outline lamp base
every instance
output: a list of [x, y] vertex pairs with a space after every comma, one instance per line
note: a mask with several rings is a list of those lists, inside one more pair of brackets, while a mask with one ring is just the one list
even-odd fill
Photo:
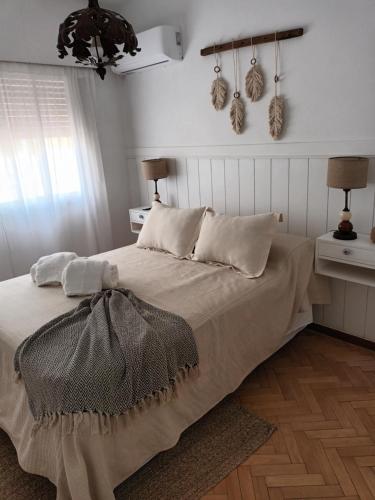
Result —
[[357, 233], [353, 231], [347, 232], [339, 230], [335, 230], [337, 231], [334, 231], [333, 236], [335, 239], [344, 240], [353, 240], [357, 239]]
[[160, 198], [160, 194], [158, 192], [158, 186], [157, 188], [158, 179], [154, 179], [155, 187], [155, 192], [153, 198], [154, 198], [154, 202], [158, 202], [161, 203]]
[[345, 190], [345, 207], [340, 214], [341, 221], [338, 226], [338, 230], [334, 231], [333, 238], [341, 240], [353, 240], [357, 239], [357, 233], [353, 231], [353, 225], [350, 221], [352, 215], [348, 207], [348, 190]]

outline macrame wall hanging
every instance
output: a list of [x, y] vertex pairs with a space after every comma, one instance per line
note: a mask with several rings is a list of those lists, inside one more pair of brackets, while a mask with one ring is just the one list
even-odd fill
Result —
[[243, 131], [245, 123], [245, 102], [241, 97], [239, 89], [239, 48], [251, 47], [252, 52], [251, 67], [246, 75], [245, 84], [246, 94], [252, 102], [258, 101], [264, 94], [264, 74], [257, 60], [256, 45], [270, 43], [274, 43], [275, 57], [274, 95], [269, 105], [268, 113], [269, 129], [270, 134], [274, 140], [281, 138], [285, 128], [285, 116], [286, 100], [279, 94], [280, 80], [280, 42], [304, 36], [304, 28], [295, 28], [287, 30], [249, 37], [222, 43], [200, 49], [201, 56], [215, 55], [216, 63], [214, 70], [216, 74], [216, 79], [212, 85], [211, 93], [213, 106], [218, 110], [222, 109], [226, 104], [229, 91], [227, 83], [221, 76], [221, 67], [219, 55], [223, 52], [232, 50], [234, 71], [234, 84], [235, 90], [231, 105], [230, 116], [233, 129], [238, 135]]
[[245, 108], [239, 89], [239, 53], [238, 49], [234, 50], [234, 42], [232, 51], [233, 55], [234, 81], [235, 91], [233, 95], [233, 98], [230, 111], [230, 116], [233, 130], [238, 134], [241, 133], [244, 125], [245, 113]]
[[263, 73], [260, 67], [257, 63], [256, 53], [256, 49], [252, 42], [252, 37], [251, 40], [252, 55], [251, 64], [251, 68], [248, 72], [246, 76], [245, 85], [246, 95], [250, 98], [252, 102], [256, 102], [262, 96], [264, 87], [264, 80]]
[[281, 135], [283, 127], [284, 103], [283, 97], [279, 95], [279, 87], [280, 77], [279, 73], [280, 51], [280, 45], [277, 39], [277, 33], [275, 33], [275, 73], [274, 80], [275, 94], [271, 101], [269, 108], [269, 126], [270, 134], [274, 140], [279, 139]]
[[215, 59], [216, 65], [215, 63], [214, 71], [216, 74], [216, 79], [213, 81], [211, 89], [211, 100], [214, 107], [217, 111], [223, 109], [226, 103], [227, 97], [227, 90], [228, 88], [227, 83], [221, 76], [221, 70], [222, 72], [219, 55], [215, 50], [214, 56], [215, 54]]

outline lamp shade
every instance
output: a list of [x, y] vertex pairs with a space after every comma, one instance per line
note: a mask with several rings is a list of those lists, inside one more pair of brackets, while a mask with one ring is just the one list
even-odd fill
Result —
[[368, 158], [358, 157], [336, 157], [329, 159], [327, 177], [327, 186], [333, 188], [346, 189], [350, 190], [351, 189], [365, 188], [367, 186], [368, 168], [369, 162]]
[[142, 161], [142, 165], [143, 175], [146, 180], [155, 180], [164, 178], [168, 177], [168, 170], [167, 161], [164, 159], [151, 159]]

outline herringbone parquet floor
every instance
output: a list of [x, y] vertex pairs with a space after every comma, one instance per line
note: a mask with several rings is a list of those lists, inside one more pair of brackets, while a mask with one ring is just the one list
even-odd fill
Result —
[[366, 500], [375, 499], [375, 352], [314, 332], [306, 332], [298, 336], [250, 375], [236, 393], [241, 404], [277, 425], [278, 429], [267, 443], [205, 496], [203, 500], [248, 500], [315, 499]]

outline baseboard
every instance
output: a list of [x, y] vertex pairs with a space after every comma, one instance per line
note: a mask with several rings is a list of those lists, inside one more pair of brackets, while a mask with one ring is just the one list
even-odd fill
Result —
[[371, 350], [375, 350], [375, 342], [370, 341], [366, 339], [348, 334], [325, 326], [314, 323], [308, 326], [308, 329], [331, 336], [332, 337], [337, 338], [346, 342], [361, 346]]

